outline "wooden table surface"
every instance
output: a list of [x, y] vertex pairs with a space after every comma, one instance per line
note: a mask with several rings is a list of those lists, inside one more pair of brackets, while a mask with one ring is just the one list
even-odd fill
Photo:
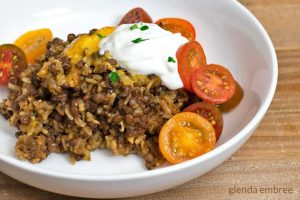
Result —
[[[279, 81], [276, 93], [270, 109], [256, 132], [240, 150], [227, 161], [209, 173], [181, 186], [159, 193], [141, 197], [131, 198], [138, 200], [154, 200], [158, 199], [183, 200], [191, 199], [236, 200], [267, 199], [274, 200], [279, 199], [296, 200], [300, 200], [300, 0], [241, 0], [240, 2], [248, 8], [261, 22], [269, 33], [276, 48], [279, 64]], [[0, 200], [34, 200], [41, 199], [46, 200], [63, 199], [67, 200], [72, 199], [80, 199], [55, 194], [39, 190], [23, 184], [10, 178], [5, 175], [0, 173]], [[291, 193], [285, 194], [278, 194], [274, 188], [290, 189]], [[273, 193], [265, 194], [266, 191], [255, 193], [255, 189], [261, 190], [265, 188], [273, 188]], [[248, 188], [248, 193], [238, 193], [238, 188]]]

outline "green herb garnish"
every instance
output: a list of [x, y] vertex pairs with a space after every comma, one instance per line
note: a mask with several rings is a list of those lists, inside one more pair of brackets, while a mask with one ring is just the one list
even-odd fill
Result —
[[130, 41], [134, 43], [139, 43], [150, 39], [146, 39], [138, 38], [137, 39]]
[[108, 74], [108, 78], [109, 78], [112, 84], [115, 84], [119, 79], [120, 78], [118, 73], [116, 72], [112, 72]]
[[144, 31], [150, 28], [148, 27], [150, 26], [144, 25], [143, 26], [139, 28], [139, 25], [137, 24], [135, 24], [131, 26], [130, 29], [131, 30], [138, 29], [138, 28], [142, 31]]
[[103, 36], [102, 34], [97, 33], [97, 36], [102, 39], [106, 37], [107, 36]]
[[172, 57], [168, 57], [168, 62], [171, 62], [176, 63], [176, 60]]
[[150, 28], [146, 25], [143, 26], [139, 29], [142, 31], [144, 31]]
[[130, 29], [131, 30], [137, 29], [138, 28], [138, 24], [135, 24], [131, 26]]

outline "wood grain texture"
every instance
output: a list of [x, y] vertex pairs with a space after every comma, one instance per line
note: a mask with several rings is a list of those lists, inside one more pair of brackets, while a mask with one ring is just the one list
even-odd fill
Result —
[[[266, 28], [272, 39], [276, 48], [279, 62], [279, 81], [276, 93], [270, 109], [256, 132], [242, 148], [230, 159], [216, 169], [205, 175], [181, 186], [159, 193], [141, 197], [130, 198], [134, 200], [154, 200], [158, 199], [175, 200], [203, 199], [220, 200], [249, 200], [254, 199], [265, 200], [274, 200], [279, 199], [296, 200], [300, 200], [300, 83], [300, 0], [240, 0], [251, 12], [253, 12]], [[79, 198], [67, 197], [39, 190], [18, 182], [0, 173], [0, 200], [36, 200], [41, 199], [45, 200], [60, 199], [66, 200]], [[293, 188], [292, 194], [234, 194], [230, 195], [231, 188], [235, 186], [249, 188], [280, 187]]]
[[262, 23], [269, 34], [277, 50], [282, 50], [300, 49], [300, 28], [299, 24], [300, 20], [300, 0], [240, 0], [240, 2], [246, 6], [259, 20]]

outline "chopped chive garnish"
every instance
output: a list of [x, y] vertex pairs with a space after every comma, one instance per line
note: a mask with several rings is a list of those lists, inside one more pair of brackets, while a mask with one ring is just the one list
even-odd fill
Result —
[[135, 24], [131, 26], [130, 29], [131, 30], [137, 29], [138, 28], [138, 24]]
[[102, 34], [97, 33], [97, 36], [102, 39], [106, 37], [107, 36], [103, 36]]
[[146, 25], [143, 26], [139, 29], [142, 31], [144, 31], [150, 28]]
[[130, 41], [134, 43], [139, 43], [150, 39], [146, 39], [138, 38], [137, 39]]
[[120, 78], [118, 73], [116, 72], [112, 72], [108, 74], [108, 78], [109, 78], [112, 84], [115, 84], [119, 79]]
[[168, 57], [168, 62], [171, 62], [176, 63], [176, 60], [172, 57]]

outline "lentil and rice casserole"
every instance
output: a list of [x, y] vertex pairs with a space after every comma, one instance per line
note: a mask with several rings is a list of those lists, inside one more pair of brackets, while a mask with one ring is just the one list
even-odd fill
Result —
[[[15, 147], [16, 153], [20, 159], [36, 163], [43, 161], [51, 153], [69, 153], [72, 164], [80, 160], [91, 160], [90, 152], [98, 149], [108, 148], [116, 155], [127, 155], [134, 152], [144, 158], [148, 169], [152, 169], [162, 164], [164, 160], [158, 147], [158, 135], [163, 124], [174, 115], [180, 112], [189, 99], [188, 95], [183, 89], [171, 90], [161, 84], [160, 78], [155, 75], [133, 75], [119, 66], [116, 60], [112, 58], [107, 51], [103, 56], [98, 53], [84, 56], [80, 61], [75, 64], [71, 63], [71, 59], [64, 53], [69, 44], [78, 36], [69, 33], [67, 41], [56, 38], [48, 43], [46, 54], [41, 57], [36, 64], [29, 65], [22, 73], [19, 79], [11, 79], [9, 85], [9, 96], [0, 105], [0, 112], [11, 124], [20, 130], [15, 134], [18, 139]], [[111, 72], [116, 72], [120, 79], [113, 84], [108, 77]]]

